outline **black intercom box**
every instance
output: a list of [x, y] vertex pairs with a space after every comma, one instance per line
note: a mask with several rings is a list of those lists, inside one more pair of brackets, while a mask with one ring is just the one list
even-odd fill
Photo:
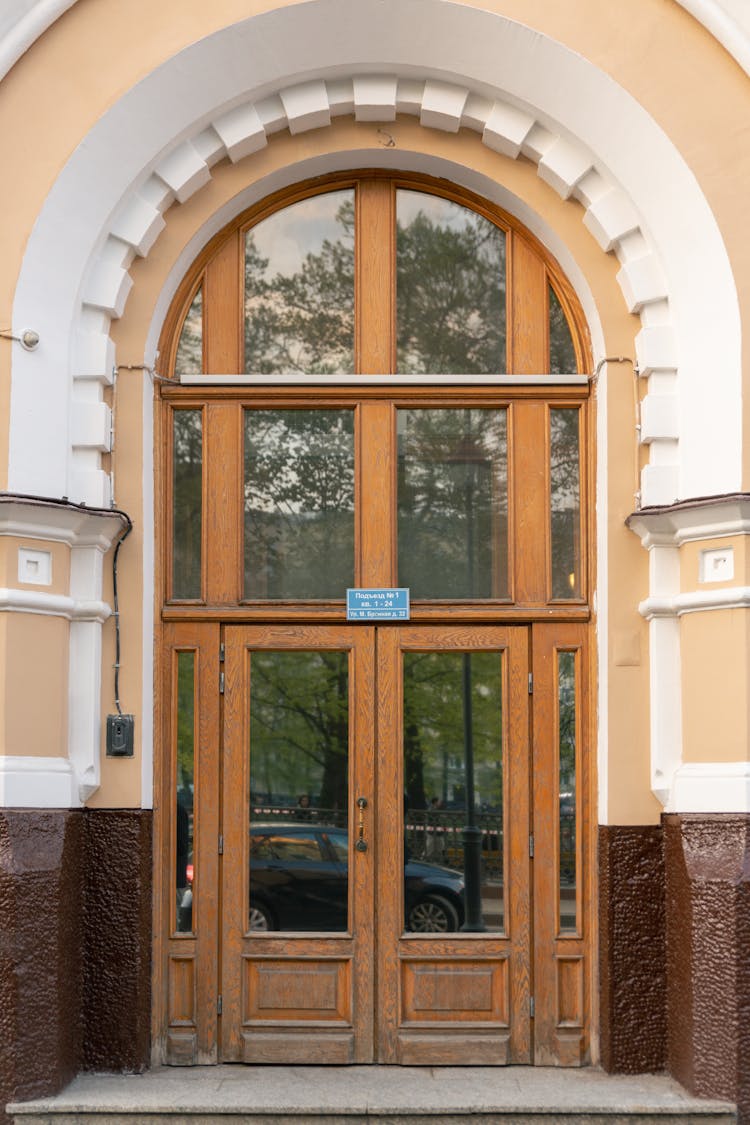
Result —
[[106, 756], [127, 757], [132, 757], [134, 753], [134, 714], [111, 714], [107, 716], [106, 739]]

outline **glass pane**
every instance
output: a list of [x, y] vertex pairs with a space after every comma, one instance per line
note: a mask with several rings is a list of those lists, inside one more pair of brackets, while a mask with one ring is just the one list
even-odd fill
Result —
[[191, 932], [194, 876], [194, 792], [195, 768], [195, 652], [179, 652], [177, 656], [177, 705], [175, 837], [175, 855], [176, 931], [183, 933]]
[[549, 299], [550, 374], [575, 374], [577, 370], [577, 364], [573, 340], [568, 321], [555, 291], [551, 285], [548, 287]]
[[575, 652], [558, 652], [558, 703], [559, 805], [559, 850], [560, 862], [559, 877], [560, 899], [559, 907], [561, 931], [575, 931], [577, 927], [576, 876], [577, 859], [576, 834], [576, 670]]
[[397, 372], [407, 374], [490, 374], [506, 372], [506, 297], [504, 232], [472, 210], [436, 196], [401, 189], [397, 193]]
[[180, 410], [173, 413], [173, 584], [172, 597], [179, 599], [199, 599], [201, 595], [202, 484], [202, 410]]
[[575, 409], [550, 409], [550, 485], [552, 584], [552, 597], [556, 599], [580, 598], [581, 594], [580, 551], [580, 475], [579, 452], [579, 411]]
[[307, 198], [272, 215], [248, 231], [245, 240], [245, 293], [244, 306], [245, 372], [269, 374], [353, 374], [354, 308], [354, 191], [350, 189]]
[[404, 727], [405, 889], [406, 930], [429, 933], [459, 930], [504, 930], [504, 873], [502, 652], [433, 652], [404, 654]]
[[250, 690], [250, 888], [248, 925], [250, 930], [345, 931], [348, 927], [348, 655], [344, 652], [258, 651], [251, 653]]
[[184, 320], [176, 354], [175, 371], [177, 375], [190, 374], [201, 374], [203, 370], [202, 343], [202, 289], [199, 288], [193, 300]]
[[354, 436], [353, 411], [343, 410], [295, 411], [245, 411], [245, 464], [244, 487], [245, 534], [245, 599], [342, 598], [354, 579]]
[[398, 411], [398, 569], [400, 585], [411, 587], [412, 598], [503, 598], [508, 596], [507, 557], [507, 523], [508, 501], [506, 410], [475, 409], [430, 409]]

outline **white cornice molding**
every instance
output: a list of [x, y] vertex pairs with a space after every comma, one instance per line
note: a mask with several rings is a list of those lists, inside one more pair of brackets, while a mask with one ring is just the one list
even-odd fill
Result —
[[60, 501], [42, 498], [19, 497], [12, 494], [0, 492], [0, 536], [7, 536], [63, 543], [73, 547], [93, 547], [106, 552], [125, 525], [125, 518], [116, 511], [90, 509]]
[[629, 528], [640, 537], [644, 548], [675, 546], [679, 547], [685, 543], [750, 534], [750, 494], [735, 493], [724, 496], [709, 497], [677, 504], [643, 509], [630, 515], [626, 521]]
[[16, 588], [0, 588], [0, 612], [17, 612], [59, 617], [72, 621], [94, 621], [102, 623], [110, 617], [112, 612], [110, 606], [103, 601], [89, 600], [78, 600], [67, 596]]
[[9, 755], [5, 756], [0, 755], [0, 808], [64, 808], [79, 807], [81, 803], [78, 781], [71, 763], [65, 758]]
[[721, 762], [683, 763], [675, 772], [666, 811], [680, 813], [725, 814], [729, 813], [742, 814], [750, 813], [750, 762]]
[[718, 589], [709, 589], [686, 592], [673, 597], [650, 597], [639, 603], [639, 613], [648, 620], [656, 618], [679, 617], [687, 614], [712, 610], [746, 608], [750, 607], [750, 587], [725, 587]]

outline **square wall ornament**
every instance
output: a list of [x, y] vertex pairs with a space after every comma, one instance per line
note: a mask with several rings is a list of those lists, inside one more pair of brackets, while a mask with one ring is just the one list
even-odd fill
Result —
[[19, 548], [18, 557], [18, 579], [19, 583], [50, 586], [52, 582], [52, 557], [51, 552], [24, 548]]
[[704, 583], [712, 583], [730, 581], [734, 578], [734, 549], [731, 545], [723, 548], [702, 550], [700, 554], [699, 573], [699, 582]]

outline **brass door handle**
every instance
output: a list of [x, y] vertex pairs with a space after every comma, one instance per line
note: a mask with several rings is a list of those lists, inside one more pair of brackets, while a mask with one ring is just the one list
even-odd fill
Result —
[[357, 800], [356, 804], [359, 811], [358, 820], [358, 838], [355, 847], [358, 852], [366, 852], [368, 846], [364, 836], [364, 810], [369, 803], [365, 797], [360, 796]]

